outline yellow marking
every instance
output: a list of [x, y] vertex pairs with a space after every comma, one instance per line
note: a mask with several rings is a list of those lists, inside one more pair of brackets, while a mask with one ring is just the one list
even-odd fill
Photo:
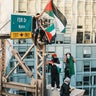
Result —
[[32, 32], [11, 32], [10, 37], [12, 39], [23, 39], [32, 38]]

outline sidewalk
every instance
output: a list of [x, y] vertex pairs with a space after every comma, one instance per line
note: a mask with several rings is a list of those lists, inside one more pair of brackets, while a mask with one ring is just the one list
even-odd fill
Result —
[[[55, 88], [54, 90], [51, 90], [51, 85], [47, 85], [47, 91], [48, 95], [46, 96], [60, 96], [60, 92]], [[85, 91], [86, 90], [81, 89], [77, 89], [73, 87], [70, 87], [75, 89], [71, 92], [70, 96], [83, 96]]]
[[48, 85], [47, 88], [48, 92], [48, 96], [59, 96], [60, 92], [55, 88], [54, 90], [51, 90], [51, 85]]

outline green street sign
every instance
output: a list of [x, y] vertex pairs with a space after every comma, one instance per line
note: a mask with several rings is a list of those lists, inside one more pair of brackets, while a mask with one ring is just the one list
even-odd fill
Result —
[[25, 38], [31, 38], [32, 36], [32, 16], [20, 15], [11, 15], [11, 38], [13, 39], [17, 38], [15, 39], [19, 39], [20, 37], [20, 39]]

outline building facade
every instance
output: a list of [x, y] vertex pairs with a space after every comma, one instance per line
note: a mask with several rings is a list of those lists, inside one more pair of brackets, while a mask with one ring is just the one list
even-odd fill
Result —
[[[63, 33], [65, 34], [60, 33], [58, 28], [56, 29], [57, 34], [56, 39], [54, 44], [48, 45], [47, 44], [46, 51], [50, 52], [51, 51], [56, 52], [60, 60], [61, 65], [62, 63], [62, 68], [60, 76], [60, 81], [62, 85], [64, 73], [64, 66], [63, 59], [64, 61], [64, 56], [66, 53], [67, 52], [71, 52], [71, 53], [76, 60], [75, 68], [76, 73], [75, 76], [72, 77], [72, 82], [71, 80], [72, 85], [76, 87], [76, 88], [85, 89], [85, 95], [83, 96], [95, 96], [96, 94], [96, 52], [95, 53], [96, 45], [96, 10], [95, 12], [96, 6], [96, 0], [53, 0], [55, 4], [58, 8], [65, 16], [67, 18], [67, 22], [66, 33]], [[45, 7], [49, 0], [14, 0], [13, 5], [13, 13], [16, 14], [22, 14], [34, 16], [37, 13], [42, 11]], [[21, 56], [25, 52], [28, 47], [32, 42], [28, 39], [29, 40], [14, 40], [14, 44], [13, 42], [14, 48], [16, 48], [18, 50]], [[19, 66], [11, 78], [13, 81], [24, 82], [28, 83], [30, 80], [23, 71]], [[31, 70], [32, 68], [32, 70], [34, 74], [36, 73], [35, 66], [35, 49], [35, 47], [25, 60], [25, 61], [28, 65]], [[16, 60], [13, 58], [10, 63], [10, 69], [16, 62]], [[50, 83], [50, 77], [49, 77], [50, 73], [47, 73], [46, 78], [49, 78], [48, 80], [47, 83], [48, 85]], [[27, 93], [22, 92], [23, 93], [18, 92], [16, 93], [22, 94], [24, 93], [25, 95], [26, 96], [27, 96]], [[44, 16], [45, 17], [49, 19], [51, 18], [44, 14]], [[47, 59], [50, 59], [50, 56], [47, 56]], [[16, 92], [15, 90], [14, 93]], [[22, 79], [21, 77], [22, 75]]]
[[10, 32], [10, 21], [11, 15], [13, 12], [13, 1], [11, 2], [8, 0], [2, 0], [4, 1], [0, 1], [0, 34], [9, 34]]

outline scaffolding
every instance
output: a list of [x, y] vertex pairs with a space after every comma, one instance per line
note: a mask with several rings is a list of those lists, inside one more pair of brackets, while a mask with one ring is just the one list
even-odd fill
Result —
[[[36, 58], [37, 56], [36, 63], [36, 78], [33, 78], [33, 74], [27, 65], [23, 60], [26, 56], [31, 50], [35, 45], [33, 44], [31, 45], [22, 57], [20, 55], [16, 49], [13, 49], [12, 45], [10, 43], [7, 39], [8, 38], [11, 36], [2, 35], [1, 37], [0, 35], [1, 41], [1, 47], [2, 51], [1, 51], [2, 53], [1, 58], [1, 62], [0, 66], [1, 64], [0, 77], [0, 96], [4, 95], [13, 96], [20, 96], [18, 95], [17, 95], [6, 92], [7, 90], [5, 89], [9, 88], [7, 89], [14, 88], [12, 89], [22, 90], [27, 92], [31, 92], [32, 94], [32, 96], [45, 96], [46, 86], [45, 73], [46, 55], [46, 51], [45, 53], [46, 45], [44, 44], [40, 44], [42, 45], [37, 44], [36, 49], [36, 56], [37, 54]], [[32, 82], [31, 80], [30, 84], [24, 84], [16, 82], [10, 82], [8, 78], [9, 78], [14, 71], [18, 66], [21, 66], [27, 75], [32, 78]], [[5, 73], [6, 67], [6, 43], [9, 44], [11, 49], [12, 53], [17, 60], [18, 62], [15, 67], [11, 70], [10, 71], [7, 76]], [[42, 72], [40, 72], [39, 68], [41, 68], [42, 66]]]

